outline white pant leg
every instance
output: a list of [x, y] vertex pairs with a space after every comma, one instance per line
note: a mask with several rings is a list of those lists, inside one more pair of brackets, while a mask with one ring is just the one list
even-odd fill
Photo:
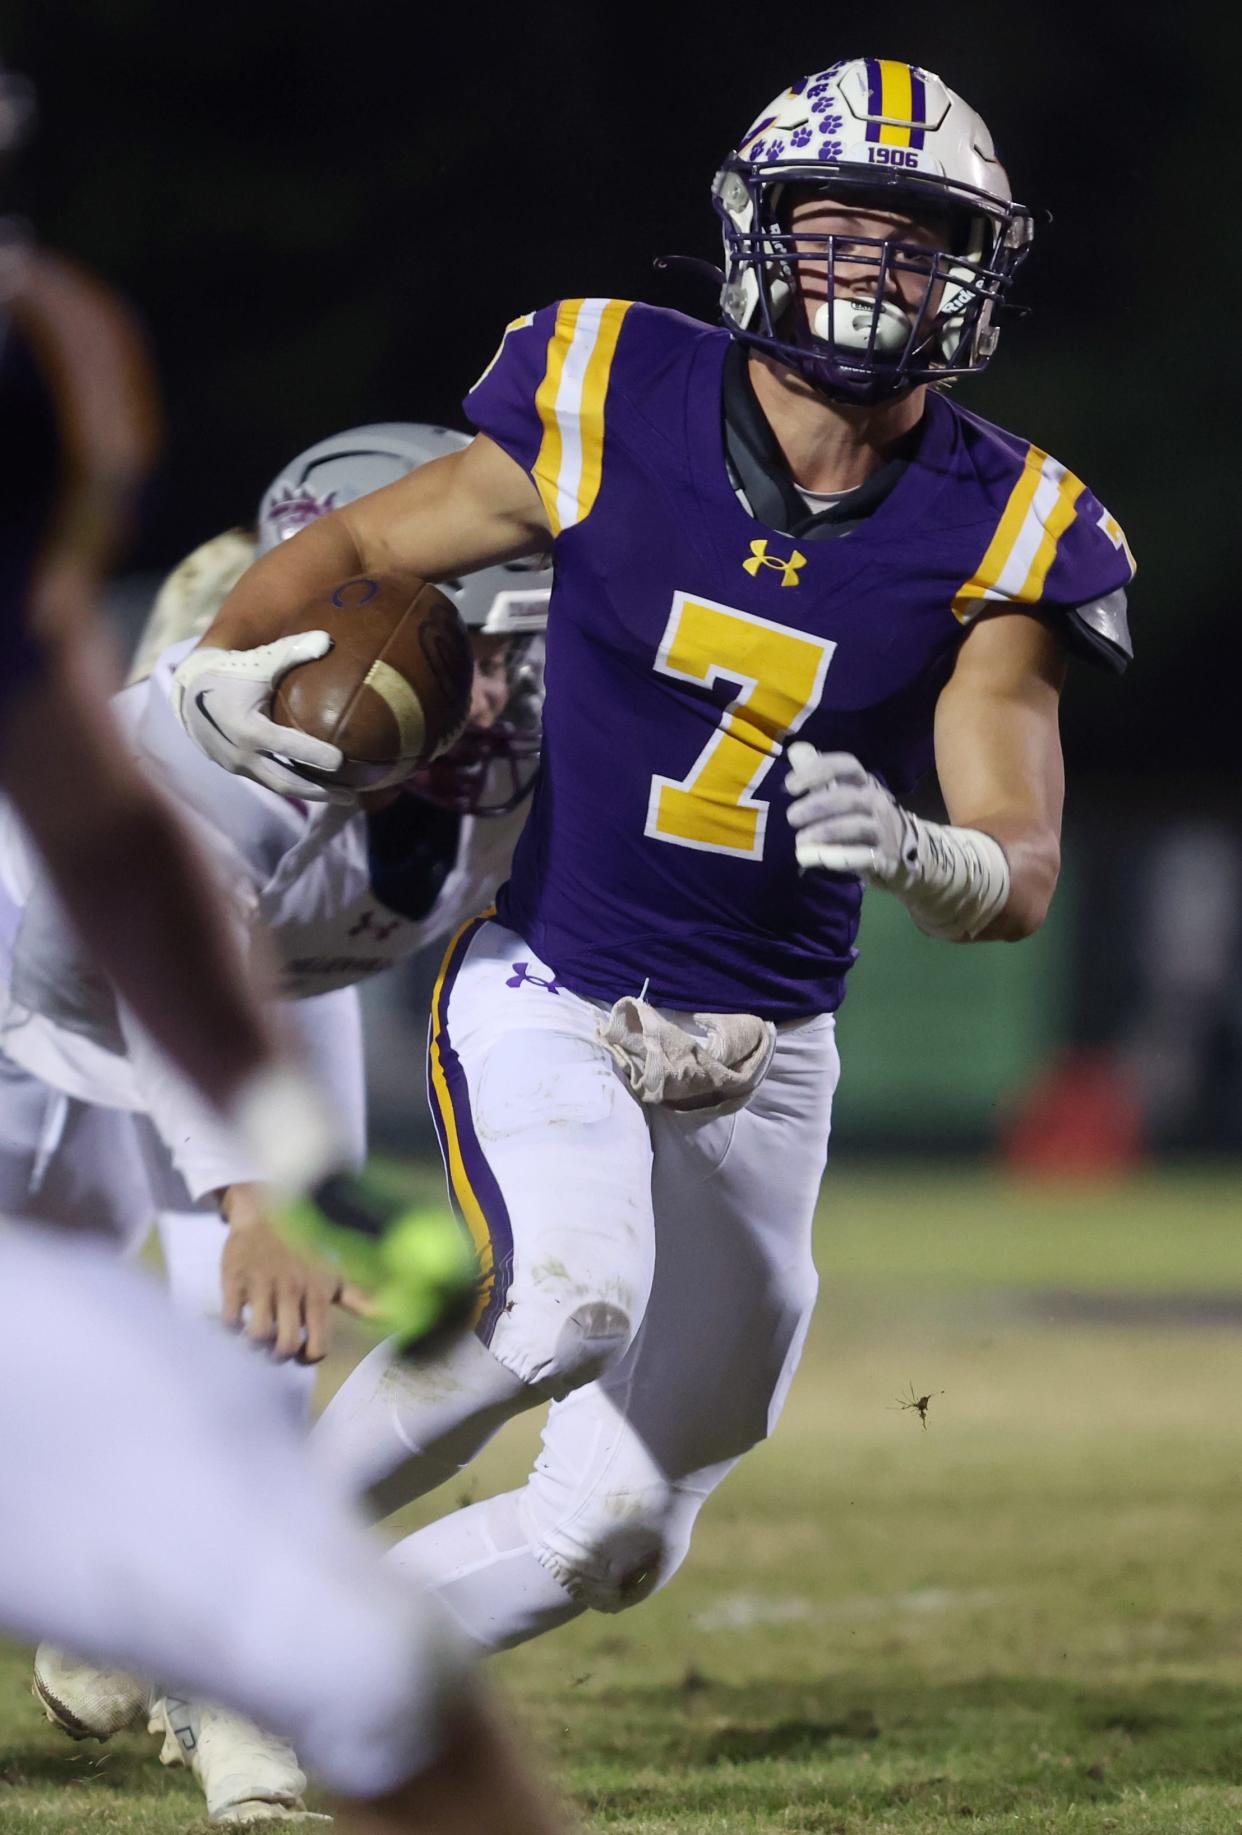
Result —
[[467, 1333], [432, 1360], [411, 1364], [394, 1359], [390, 1344], [379, 1345], [356, 1365], [325, 1407], [310, 1434], [311, 1457], [351, 1496], [365, 1496], [367, 1510], [381, 1518], [440, 1485], [467, 1465], [507, 1420], [541, 1402], [540, 1392], [509, 1372], [476, 1337]]
[[648, 1117], [630, 1095], [597, 1035], [599, 1008], [562, 988], [521, 938], [489, 918], [465, 926], [448, 951], [434, 997], [429, 1054], [430, 1095], [454, 1201], [475, 1237], [486, 1279], [476, 1334], [511, 1373], [547, 1394], [567, 1393], [614, 1363], [632, 1341], [645, 1310], [655, 1260]]
[[434, 1487], [467, 1462], [508, 1417], [589, 1381], [624, 1353], [641, 1322], [654, 1262], [650, 1139], [646, 1115], [625, 1088], [597, 1037], [598, 1008], [561, 989], [520, 939], [494, 922], [480, 921], [461, 934], [448, 953], [433, 1005], [430, 1092], [454, 1202], [470, 1229], [486, 1275], [476, 1334], [419, 1367], [393, 1366], [383, 1348], [364, 1360], [329, 1404], [312, 1435], [315, 1453], [343, 1482], [372, 1491], [372, 1502], [385, 1512]]
[[161, 1210], [156, 1221], [170, 1297], [177, 1309], [201, 1318], [219, 1319], [222, 1307], [221, 1261], [228, 1228], [214, 1209], [190, 1210]]
[[367, 1149], [366, 1092], [362, 1020], [358, 988], [347, 987], [282, 1005], [282, 1021], [300, 1043], [308, 1065], [332, 1109], [338, 1129], [352, 1160], [360, 1166], [365, 1162]]
[[552, 1406], [536, 1471], [522, 1490], [469, 1507], [401, 1542], [392, 1558], [418, 1567], [480, 1648], [502, 1648], [550, 1628], [586, 1606], [617, 1611], [665, 1584], [685, 1556], [698, 1510], [741, 1455], [774, 1427], [802, 1347], [816, 1294], [810, 1230], [825, 1157], [838, 1066], [832, 1021], [826, 1017], [782, 1029], [769, 1075], [743, 1112], [714, 1118], [659, 1110], [653, 1118], [657, 1269], [640, 1337], [626, 1356], [599, 1379]]
[[451, 1669], [439, 1627], [417, 1591], [385, 1574], [368, 1537], [329, 1485], [312, 1477], [301, 1446], [257, 1364], [230, 1341], [173, 1312], [150, 1282], [91, 1244], [0, 1224], [0, 1471], [0, 1621], [16, 1636], [60, 1642], [92, 1658], [160, 1678], [171, 1687], [234, 1706], [292, 1739], [314, 1771], [347, 1795], [389, 1789], [427, 1761], [442, 1679]]

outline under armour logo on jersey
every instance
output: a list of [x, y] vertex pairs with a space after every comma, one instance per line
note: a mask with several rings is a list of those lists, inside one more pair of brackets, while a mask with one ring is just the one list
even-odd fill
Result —
[[346, 933], [351, 940], [367, 932], [377, 941], [383, 942], [399, 927], [402, 920], [398, 917], [380, 926], [374, 923], [376, 913], [372, 909], [363, 913], [359, 919]]
[[529, 974], [529, 964], [525, 961], [513, 963], [514, 974], [506, 980], [505, 986], [513, 988], [528, 984], [540, 987], [555, 995], [559, 995], [560, 989], [554, 975], [551, 979]]
[[768, 542], [761, 538], [750, 541], [751, 557], [742, 562], [744, 569], [753, 576], [757, 576], [762, 567], [782, 571], [781, 587], [798, 586], [798, 573], [806, 564], [806, 557], [796, 549], [787, 560], [768, 553]]

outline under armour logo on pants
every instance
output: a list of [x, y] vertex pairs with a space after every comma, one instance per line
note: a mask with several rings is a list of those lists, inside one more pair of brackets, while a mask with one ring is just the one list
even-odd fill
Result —
[[514, 973], [507, 979], [505, 985], [514, 988], [527, 984], [543, 988], [553, 994], [559, 995], [560, 989], [554, 975], [551, 979], [529, 974], [529, 964], [525, 961], [513, 963]]

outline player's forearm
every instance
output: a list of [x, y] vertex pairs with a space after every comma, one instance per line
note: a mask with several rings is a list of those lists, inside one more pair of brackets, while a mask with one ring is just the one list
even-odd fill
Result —
[[324, 589], [364, 571], [367, 563], [359, 550], [350, 526], [340, 515], [332, 512], [312, 522], [296, 536], [273, 549], [250, 567], [226, 599], [202, 639], [203, 645], [229, 649], [251, 649], [285, 632], [294, 614]]
[[495, 444], [481, 437], [466, 448], [427, 463], [400, 480], [318, 519], [262, 558], [244, 575], [203, 637], [204, 646], [246, 650], [271, 641], [286, 632], [290, 616], [335, 583], [361, 573], [404, 574], [431, 581], [456, 577], [490, 564], [540, 552], [551, 542], [547, 519], [535, 487], [518, 465]]
[[999, 915], [973, 941], [1019, 941], [1035, 933], [1045, 921], [1059, 878], [1061, 855], [1059, 834], [1045, 824], [1018, 816], [997, 815], [983, 818], [971, 826], [993, 837], [1003, 849], [1009, 866], [1010, 884], [1008, 897]]

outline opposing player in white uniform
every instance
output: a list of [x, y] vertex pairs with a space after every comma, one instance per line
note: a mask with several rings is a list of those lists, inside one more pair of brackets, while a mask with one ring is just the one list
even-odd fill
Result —
[[[183, 628], [217, 609], [200, 582], [213, 575], [210, 544], [176, 570], [151, 623], [182, 635], [113, 704], [133, 752], [174, 796], [218, 868], [240, 930], [260, 934], [275, 963], [286, 1023], [293, 1027], [358, 1160], [364, 1153], [364, 1093], [356, 986], [451, 933], [494, 895], [509, 868], [538, 761], [538, 633], [545, 622], [549, 585], [542, 569], [492, 567], [446, 587], [473, 633], [476, 663], [470, 726], [450, 754], [420, 772], [410, 789], [373, 798], [370, 807], [310, 805], [219, 771], [189, 741], [169, 705], [172, 674], [195, 634]], [[231, 1133], [218, 1128], [78, 949], [11, 818], [0, 827], [0, 1069], [10, 1123], [0, 1162], [0, 1201], [36, 1216], [45, 1211], [134, 1247], [158, 1212], [173, 1288], [198, 1311], [220, 1311], [219, 1265], [227, 1234], [215, 1216], [217, 1197], [257, 1178]], [[276, 481], [263, 502], [257, 544], [237, 534], [222, 539], [231, 562], [248, 547], [265, 550], [314, 516], [466, 442], [447, 430], [404, 424], [352, 430], [314, 447]], [[275, 1295], [241, 1292], [234, 1281], [233, 1302], [251, 1305], [251, 1336], [272, 1338], [281, 1357], [303, 1350], [295, 1327], [312, 1322], [274, 1316]], [[322, 1323], [316, 1312], [311, 1358], [322, 1354]], [[248, 1205], [242, 1231], [261, 1228]]]
[[[356, 984], [449, 935], [490, 897], [507, 874], [538, 764], [542, 639], [550, 584], [546, 568], [497, 567], [446, 587], [472, 631], [476, 663], [470, 727], [449, 755], [419, 775], [414, 796], [391, 797], [362, 820], [328, 822], [331, 837], [305, 878], [300, 873], [265, 923], [273, 925], [285, 990], [296, 1002], [291, 1010], [357, 1143], [362, 1137], [364, 1097]], [[161, 591], [133, 662], [135, 682], [153, 674], [164, 650], [200, 635], [245, 567], [320, 516], [466, 443], [462, 434], [417, 422], [357, 427], [315, 444], [286, 467], [264, 493], [255, 533], [232, 529], [200, 547], [175, 570]], [[220, 1311], [224, 1229], [208, 1216], [171, 1209], [164, 1203], [156, 1218], [170, 1283], [178, 1302], [208, 1314]], [[259, 863], [280, 845], [262, 827], [274, 821], [297, 831], [287, 800], [267, 797], [232, 841]], [[237, 1193], [225, 1208], [241, 1218], [240, 1235], [258, 1232], [265, 1258], [279, 1256], [248, 1193]], [[295, 1408], [308, 1409], [314, 1374], [297, 1361], [286, 1366], [283, 1379]], [[250, 1333], [261, 1337], [272, 1319], [251, 1305]], [[215, 778], [223, 825], [229, 783]], [[245, 1283], [230, 1277], [230, 1303], [239, 1305]]]
[[[171, 673], [184, 641], [115, 701], [129, 748], [177, 799], [214, 864], [238, 930], [259, 933], [278, 964], [286, 1016], [356, 1159], [363, 1154], [363, 1081], [354, 983], [448, 932], [492, 892], [507, 870], [538, 756], [538, 676], [530, 639], [543, 622], [548, 586], [536, 571], [496, 569], [453, 585], [454, 598], [477, 636], [472, 725], [452, 755], [423, 774], [423, 796], [390, 796], [383, 810], [312, 807], [218, 771], [189, 742], [167, 703]], [[221, 1311], [223, 1256], [226, 1312], [236, 1319], [247, 1306], [252, 1337], [273, 1340], [278, 1356], [321, 1357], [332, 1286], [322, 1271], [293, 1257], [268, 1227], [257, 1181], [265, 1168], [177, 1075], [75, 943], [14, 821], [1, 835], [0, 1209], [136, 1245], [158, 1210], [173, 1287], [198, 1310]], [[216, 1818], [297, 1810], [305, 1781], [288, 1747], [232, 1714], [175, 1698], [159, 1704], [168, 1757], [191, 1753]], [[285, 527], [465, 441], [442, 430], [407, 425], [355, 431], [312, 450], [266, 498], [259, 540], [276, 541]], [[102, 1671], [45, 1645], [36, 1662], [36, 1686], [52, 1716], [68, 1730], [105, 1737], [150, 1705], [148, 1687], [124, 1671]], [[166, 631], [214, 611], [201, 550], [157, 609]], [[231, 1220], [228, 1234], [214, 1213], [220, 1193]], [[85, 1619], [73, 1640], [91, 1648], [91, 1622]], [[182, 590], [187, 572], [198, 581], [197, 600]], [[225, 541], [234, 556], [247, 542], [237, 535]], [[299, 1382], [298, 1411], [310, 1397]]]

